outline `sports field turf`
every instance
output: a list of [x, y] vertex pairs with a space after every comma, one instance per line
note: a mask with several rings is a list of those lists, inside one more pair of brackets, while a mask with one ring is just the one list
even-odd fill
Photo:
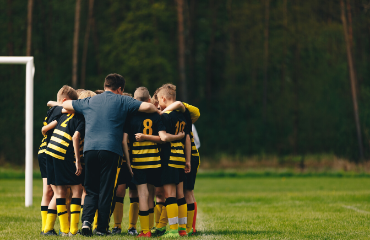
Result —
[[[198, 218], [197, 223], [199, 234], [191, 238], [204, 239], [370, 239], [370, 178], [326, 178], [322, 177], [300, 178], [268, 178], [198, 178], [196, 185], [196, 196], [198, 204]], [[41, 220], [39, 203], [41, 199], [42, 180], [35, 180], [34, 187], [34, 207], [24, 208], [24, 180], [0, 180], [0, 239], [56, 239], [62, 237], [43, 237], [39, 236]], [[124, 212], [123, 227], [127, 227], [128, 221], [128, 201], [126, 197]], [[135, 239], [123, 234], [119, 236], [107, 237], [109, 239]], [[80, 236], [75, 239], [87, 239]], [[57, 220], [56, 226], [58, 230], [59, 225]]]

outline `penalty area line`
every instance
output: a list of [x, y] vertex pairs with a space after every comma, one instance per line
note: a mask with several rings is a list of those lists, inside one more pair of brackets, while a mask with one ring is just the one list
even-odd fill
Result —
[[368, 211], [362, 210], [352, 206], [349, 206], [343, 205], [344, 208], [350, 209], [360, 213], [366, 214], [370, 214], [370, 212]]

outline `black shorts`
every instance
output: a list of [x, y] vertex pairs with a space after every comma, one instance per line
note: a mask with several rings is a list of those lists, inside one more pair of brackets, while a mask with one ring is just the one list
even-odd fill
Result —
[[54, 170], [53, 157], [47, 154], [46, 155], [46, 162], [47, 178], [47, 184], [50, 185], [55, 185], [55, 175]]
[[131, 181], [131, 174], [129, 170], [126, 162], [123, 162], [121, 166], [120, 171], [117, 182], [117, 186], [118, 185], [126, 184], [126, 189], [128, 186], [128, 185]]
[[48, 154], [44, 153], [40, 153], [39, 155], [38, 153], [38, 158], [39, 166], [42, 178], [47, 178], [47, 174], [46, 163], [47, 159], [46, 161], [46, 155]]
[[55, 158], [53, 158], [55, 177], [55, 185], [59, 186], [62, 185], [77, 185], [81, 184], [82, 180], [81, 181], [82, 177], [75, 174], [76, 170], [75, 159], [68, 159], [62, 160]]
[[149, 184], [153, 185], [156, 187], [160, 187], [161, 185], [161, 168], [155, 168], [141, 169], [137, 169], [133, 168], [133, 172], [134, 174], [132, 179], [132, 183], [136, 184], [134, 185]]
[[186, 178], [184, 182], [184, 189], [189, 190], [194, 190], [194, 188], [197, 172], [200, 164], [200, 160], [199, 156], [191, 156], [191, 172], [186, 174]]
[[85, 178], [85, 163], [83, 158], [81, 158], [82, 170], [82, 172], [80, 176], [79, 175], [81, 185], [84, 186]]
[[169, 167], [168, 165], [164, 164], [162, 164], [162, 173], [161, 180], [162, 185], [170, 184], [174, 184], [176, 185], [184, 181], [185, 177], [185, 173], [183, 168], [177, 168]]

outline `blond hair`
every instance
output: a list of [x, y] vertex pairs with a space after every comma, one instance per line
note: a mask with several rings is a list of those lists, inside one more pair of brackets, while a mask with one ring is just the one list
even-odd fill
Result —
[[176, 86], [172, 84], [168, 83], [163, 85], [159, 88], [157, 94], [157, 96], [162, 95], [160, 96], [164, 96], [168, 99], [170, 99], [174, 101], [176, 100]]
[[137, 100], [144, 102], [146, 102], [150, 99], [150, 95], [148, 89], [145, 87], [138, 87], [134, 93], [134, 98]]
[[88, 97], [92, 97], [96, 95], [98, 95], [92, 91], [88, 90], [85, 90], [81, 92], [79, 96], [79, 99], [83, 99]]

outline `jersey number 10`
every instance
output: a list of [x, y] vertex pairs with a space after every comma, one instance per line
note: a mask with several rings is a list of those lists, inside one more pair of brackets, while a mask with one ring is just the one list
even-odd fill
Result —
[[184, 131], [185, 123], [183, 120], [180, 124], [179, 120], [176, 124], [176, 131], [175, 135], [176, 135], [180, 132], [183, 132]]

